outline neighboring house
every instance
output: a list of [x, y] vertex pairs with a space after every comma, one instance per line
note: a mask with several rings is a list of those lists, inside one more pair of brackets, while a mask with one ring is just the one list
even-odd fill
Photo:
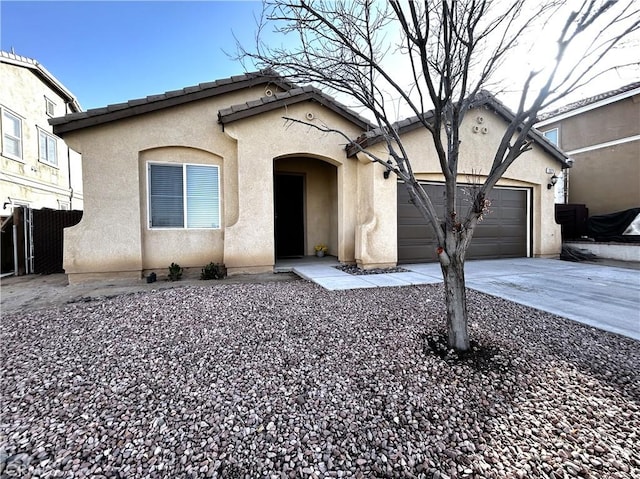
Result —
[[536, 128], [570, 157], [574, 164], [566, 179], [568, 195], [567, 202], [571, 204], [585, 204], [590, 215], [608, 214], [640, 206], [640, 82], [635, 82], [624, 87], [573, 103], [542, 115]]
[[[29, 216], [23, 217], [21, 207], [28, 207], [32, 209], [83, 210], [82, 167], [80, 155], [68, 147], [62, 139], [55, 135], [48, 121], [52, 117], [79, 112], [81, 108], [76, 99], [62, 84], [37, 61], [11, 53], [0, 51], [0, 204], [0, 222], [2, 226], [2, 259], [1, 274], [20, 274], [33, 272], [33, 237]], [[47, 247], [39, 249], [39, 260], [45, 260], [49, 253]], [[13, 226], [20, 231], [16, 234]], [[38, 232], [44, 234], [41, 227]]]
[[82, 209], [83, 203], [80, 155], [68, 147], [63, 140], [56, 136], [48, 122], [49, 118], [79, 112], [81, 108], [76, 99], [62, 84], [37, 61], [0, 50], [0, 104], [2, 140], [1, 151], [0, 196], [3, 206], [0, 215], [7, 216], [11, 214], [10, 208], [17, 205], [34, 208], [69, 209]]
[[[137, 278], [152, 271], [165, 274], [170, 263], [199, 269], [210, 262], [224, 262], [230, 274], [272, 271], [278, 258], [312, 255], [316, 244], [328, 244], [330, 254], [347, 263], [356, 263], [364, 268], [391, 266], [399, 262], [435, 260], [435, 247], [424, 237], [427, 230], [393, 175], [385, 174], [385, 168], [345, 149], [345, 139], [307, 126], [285, 122], [283, 115], [332, 127], [384, 154], [384, 143], [376, 143], [375, 135], [362, 135], [373, 128], [369, 122], [315, 88], [294, 86], [269, 72], [256, 72], [50, 120], [56, 133], [82, 154], [86, 192], [84, 216], [80, 224], [65, 230], [65, 268], [71, 283], [107, 276]], [[566, 167], [565, 156], [534, 130], [532, 150], [511, 166], [492, 194], [491, 212], [479, 226], [470, 257], [558, 256], [561, 246], [560, 227], [554, 222], [554, 195], [548, 186], [552, 172]], [[463, 130], [459, 182], [473, 184], [488, 166], [511, 113], [490, 95], [479, 107], [467, 114], [467, 125]], [[444, 181], [427, 133], [409, 120], [398, 124], [418, 175], [436, 194]]]

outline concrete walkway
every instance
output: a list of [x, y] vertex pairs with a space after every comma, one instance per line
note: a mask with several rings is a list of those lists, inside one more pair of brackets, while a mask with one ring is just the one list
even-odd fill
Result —
[[[549, 259], [522, 258], [518, 259], [467, 261], [465, 271], [467, 287], [538, 309], [601, 329], [640, 340], [640, 272], [636, 270], [595, 264], [577, 263]], [[336, 269], [337, 261], [325, 261], [294, 266], [293, 270], [297, 275], [314, 282], [329, 290], [337, 290], [429, 284], [443, 282], [439, 265], [435, 263], [402, 265], [409, 272], [369, 275], [351, 275]]]

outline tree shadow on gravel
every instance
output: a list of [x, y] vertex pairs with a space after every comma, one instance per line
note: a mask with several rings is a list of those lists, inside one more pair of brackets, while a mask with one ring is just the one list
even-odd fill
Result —
[[461, 364], [466, 365], [479, 372], [487, 372], [492, 371], [496, 373], [506, 373], [512, 366], [511, 361], [499, 347], [481, 344], [471, 339], [470, 345], [470, 349], [466, 351], [456, 351], [449, 348], [446, 335], [442, 333], [424, 333], [420, 336], [423, 343], [423, 352], [428, 356], [436, 356], [451, 365]]

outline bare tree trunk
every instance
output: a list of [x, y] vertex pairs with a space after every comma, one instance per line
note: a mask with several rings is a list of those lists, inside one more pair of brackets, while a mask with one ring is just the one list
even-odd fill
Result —
[[457, 351], [467, 351], [470, 347], [469, 336], [467, 326], [468, 320], [466, 294], [464, 270], [464, 262], [457, 253], [449, 256], [449, 265], [441, 264], [444, 282], [447, 313], [448, 341], [449, 347]]

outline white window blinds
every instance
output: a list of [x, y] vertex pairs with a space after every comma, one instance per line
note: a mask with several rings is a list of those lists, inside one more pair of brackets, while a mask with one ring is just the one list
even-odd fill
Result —
[[160, 165], [154, 164], [149, 166], [150, 211], [150, 219], [151, 227], [175, 227], [180, 228], [184, 227], [183, 184], [183, 169], [182, 165]]
[[186, 165], [187, 177], [187, 228], [219, 228], [219, 194], [218, 167]]
[[149, 164], [149, 210], [150, 226], [158, 228], [220, 228], [220, 221], [219, 167], [215, 166], [201, 165], [189, 165]]

